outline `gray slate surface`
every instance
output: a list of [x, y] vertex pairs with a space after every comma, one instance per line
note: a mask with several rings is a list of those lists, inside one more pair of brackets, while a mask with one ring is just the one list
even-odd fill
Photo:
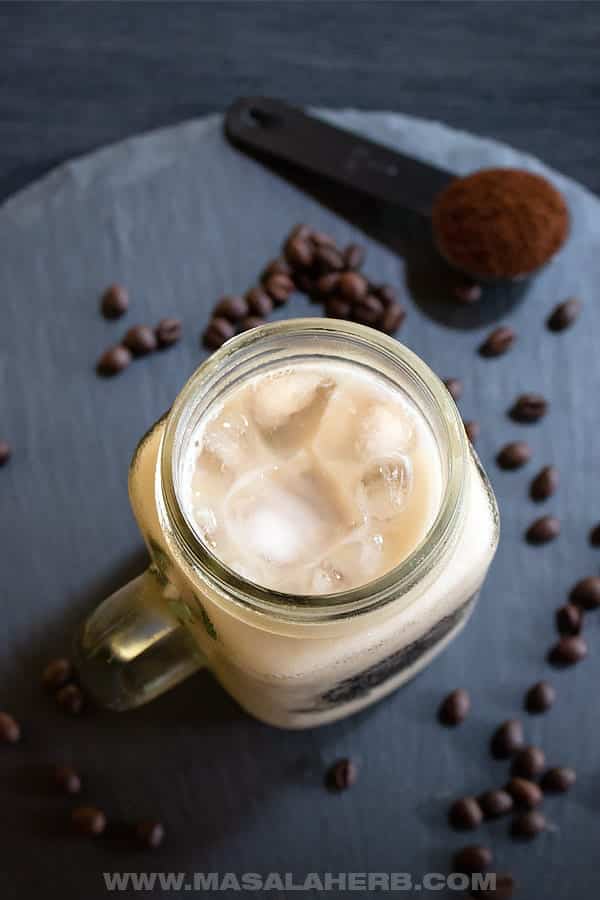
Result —
[[[597, 419], [600, 240], [599, 202], [578, 184], [552, 173], [575, 213], [572, 241], [509, 318], [520, 334], [514, 352], [496, 361], [482, 360], [474, 353], [485, 328], [459, 330], [439, 324], [413, 303], [406, 288], [403, 260], [370, 239], [366, 273], [399, 285], [410, 312], [401, 338], [442, 374], [465, 378], [464, 416], [482, 421], [480, 452], [499, 496], [503, 520], [502, 545], [476, 614], [464, 635], [412, 685], [363, 715], [320, 730], [298, 733], [279, 732], [247, 718], [205, 673], [147, 707], [125, 715], [91, 714], [80, 721], [63, 720], [40, 691], [37, 679], [44, 660], [65, 648], [71, 629], [101, 598], [144, 566], [144, 556], [126, 496], [127, 463], [138, 438], [162, 412], [202, 357], [197, 338], [216, 295], [249, 286], [291, 225], [299, 219], [332, 231], [340, 241], [363, 238], [359, 231], [224, 143], [218, 116], [123, 143], [65, 166], [11, 200], [0, 210], [0, 293], [4, 311], [0, 350], [0, 423], [15, 447], [15, 457], [0, 476], [5, 625], [0, 664], [0, 708], [11, 708], [24, 722], [23, 748], [1, 750], [3, 840], [0, 847], [4, 897], [105, 897], [101, 871], [379, 871], [443, 872], [465, 837], [449, 832], [444, 818], [451, 798], [504, 782], [506, 765], [490, 761], [486, 743], [494, 724], [518, 712], [525, 688], [549, 672], [543, 658], [553, 636], [553, 611], [574, 579], [597, 569], [597, 553], [586, 545], [587, 529], [599, 517]], [[500, 867], [513, 869], [524, 887], [521, 896], [565, 900], [600, 886], [594, 859], [600, 726], [592, 704], [600, 673], [595, 622], [589, 624], [590, 658], [576, 670], [552, 675], [559, 697], [551, 715], [526, 721], [527, 739], [543, 745], [551, 762], [574, 764], [580, 779], [572, 798], [547, 802], [553, 829], [528, 848], [510, 842], [505, 821], [483, 828], [476, 838], [494, 843]], [[545, 171], [540, 164], [503, 146], [431, 123], [394, 114], [330, 113], [333, 120], [462, 172], [478, 165], [514, 163]], [[77, 763], [86, 778], [85, 798], [103, 805], [113, 819], [158, 816], [168, 824], [169, 840], [151, 859], [115, 843], [74, 842], [67, 832], [69, 802], [44, 781], [43, 766], [52, 761]], [[135, 364], [118, 381], [97, 379], [93, 361], [133, 322], [153, 322], [166, 314], [182, 315], [186, 335], [180, 347]], [[539, 510], [526, 497], [533, 469], [550, 461], [559, 465], [564, 483], [548, 508], [562, 517], [563, 533], [554, 547], [528, 548], [521, 533]], [[518, 391], [539, 390], [552, 398], [551, 415], [540, 425], [529, 429], [509, 423], [504, 413]], [[447, 733], [434, 721], [439, 698], [459, 684], [470, 687], [474, 713], [462, 730]], [[359, 785], [342, 797], [323, 791], [322, 771], [336, 756], [357, 755], [362, 767]], [[554, 303], [573, 292], [586, 299], [585, 314], [572, 332], [555, 337], [542, 324]], [[526, 434], [535, 451], [535, 462], [520, 473], [499, 473], [492, 460], [502, 442]], [[127, 319], [106, 323], [97, 312], [98, 293], [114, 278], [129, 286], [133, 303]], [[296, 297], [287, 313], [307, 315], [310, 305]]]

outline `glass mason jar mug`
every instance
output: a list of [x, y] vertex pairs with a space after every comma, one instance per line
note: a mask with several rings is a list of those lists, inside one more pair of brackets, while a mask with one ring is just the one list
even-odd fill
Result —
[[[492, 489], [468, 440], [455, 404], [443, 384], [417, 356], [396, 341], [362, 326], [326, 319], [300, 319], [263, 326], [232, 339], [204, 363], [188, 381], [169, 412], [142, 438], [131, 463], [129, 482], [131, 504], [152, 560], [146, 572], [108, 598], [84, 623], [77, 636], [77, 657], [82, 680], [102, 704], [120, 710], [147, 702], [205, 665], [245, 710], [267, 723], [284, 728], [313, 727], [346, 716], [385, 696], [425, 667], [458, 633], [469, 617], [496, 549], [499, 531], [498, 511]], [[199, 421], [228, 390], [256, 373], [304, 360], [347, 361], [403, 389], [427, 420], [437, 443], [443, 470], [443, 493], [437, 517], [422, 542], [400, 565], [363, 587], [327, 595], [291, 596], [250, 583], [219, 560], [199, 538], [180, 503], [186, 451]]]

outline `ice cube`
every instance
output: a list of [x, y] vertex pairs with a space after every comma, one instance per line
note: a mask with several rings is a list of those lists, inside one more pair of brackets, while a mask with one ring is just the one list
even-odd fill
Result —
[[391, 519], [399, 513], [405, 505], [412, 486], [412, 470], [410, 459], [405, 456], [396, 458], [380, 459], [369, 464], [360, 481], [358, 501], [359, 505], [367, 517], [381, 521], [385, 521]]
[[411, 448], [415, 438], [414, 428], [409, 412], [398, 406], [392, 408], [384, 404], [376, 404], [367, 413], [361, 424], [360, 432], [357, 449], [361, 458], [366, 461], [388, 458], [405, 453]]
[[291, 453], [308, 443], [317, 429], [334, 385], [332, 380], [315, 372], [290, 369], [265, 376], [254, 384], [251, 400], [252, 415], [266, 443], [278, 452]]
[[215, 536], [217, 531], [218, 525], [215, 513], [210, 507], [204, 506], [194, 506], [194, 517], [199, 531], [205, 544], [214, 549], [216, 546]]
[[320, 422], [313, 444], [317, 453], [323, 458], [337, 462], [341, 460], [348, 461], [356, 459], [357, 436], [360, 432], [361, 412], [361, 405], [351, 391], [345, 390], [338, 385], [332, 392]]
[[[215, 461], [221, 470], [234, 469], [238, 470], [248, 462], [251, 456], [252, 434], [248, 417], [240, 412], [222, 412], [206, 424], [202, 437], [202, 445], [201, 462], [204, 454], [208, 454]], [[210, 468], [210, 460], [207, 460], [206, 467]]]
[[382, 564], [384, 540], [380, 534], [368, 534], [364, 528], [359, 528], [352, 533], [325, 556], [313, 574], [311, 586], [312, 593], [319, 594], [333, 593], [349, 589], [373, 579], [378, 575]]

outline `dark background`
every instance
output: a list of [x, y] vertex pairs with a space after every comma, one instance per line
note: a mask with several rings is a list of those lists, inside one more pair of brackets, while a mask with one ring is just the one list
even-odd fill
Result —
[[[493, 724], [518, 710], [524, 688], [542, 674], [539, 631], [546, 645], [552, 638], [552, 613], [577, 571], [592, 563], [584, 534], [594, 512], [591, 499], [580, 518], [577, 505], [587, 502], [583, 476], [558, 499], [571, 531], [561, 541], [557, 566], [548, 547], [536, 555], [521, 543], [527, 475], [505, 477], [492, 468], [499, 437], [484, 426], [496, 423], [475, 358], [451, 360], [446, 333], [428, 329], [447, 366], [467, 380], [465, 409], [484, 423], [480, 451], [499, 491], [506, 526], [500, 555], [470, 629], [415, 685], [373, 710], [330, 728], [299, 734], [274, 731], [243, 716], [207, 675], [201, 675], [155, 703], [124, 718], [103, 714], [61, 724], [51, 704], [39, 696], [38, 673], [45, 658], [65, 647], [66, 635], [86, 609], [144, 565], [141, 541], [125, 508], [126, 449], [143, 429], [138, 421], [168, 403], [180, 380], [176, 355], [164, 361], [163, 382], [146, 380], [140, 406], [127, 415], [122, 399], [105, 406], [93, 436], [94, 408], [85, 412], [83, 446], [98, 466], [89, 485], [80, 466], [69, 494], [69, 470], [57, 447], [19, 445], [5, 477], [1, 506], [20, 517], [17, 535], [8, 520], [1, 521], [6, 575], [2, 600], [10, 646], [0, 688], [0, 708], [14, 708], [26, 723], [23, 751], [1, 748], [0, 867], [3, 895], [27, 900], [43, 896], [103, 898], [100, 871], [413, 871], [445, 871], [452, 850], [471, 840], [493, 842], [502, 868], [513, 868], [525, 888], [519, 896], [568, 900], [598, 886], [595, 825], [599, 796], [593, 659], [570, 674], [553, 715], [527, 724], [530, 738], [544, 742], [554, 762], [573, 762], [582, 768], [576, 798], [548, 805], [554, 829], [529, 849], [509, 842], [505, 822], [464, 839], [445, 828], [445, 809], [454, 794], [504, 778], [506, 768], [493, 769], [484, 746]], [[600, 4], [594, 3], [36, 3], [0, 5], [0, 197], [5, 197], [67, 158], [133, 134], [221, 110], [239, 94], [272, 94], [299, 104], [401, 111], [504, 140], [533, 154], [598, 192]], [[167, 822], [170, 838], [155, 858], [133, 853], [119, 842], [75, 843], [67, 833], [68, 803], [55, 797], [44, 770], [51, 759], [74, 759], [86, 773], [89, 798], [102, 804], [116, 820], [156, 814]], [[0, 297], [10, 305], [21, 343], [13, 355], [12, 334], [0, 331], [0, 375], [9, 383], [12, 358], [23, 372], [28, 336], [37, 347], [57, 297], [42, 312], [30, 298]], [[472, 687], [476, 709], [468, 729], [449, 736], [434, 723], [440, 694], [460, 683]], [[567, 464], [573, 454], [582, 467], [591, 452], [576, 424], [566, 428], [559, 423], [535, 433], [536, 451], [550, 450]], [[0, 405], [15, 434], [36, 435], [32, 396], [40, 387], [25, 377]], [[344, 797], [331, 797], [321, 788], [322, 772], [333, 759], [348, 752], [361, 762], [361, 782]], [[527, 353], [504, 360], [501, 378], [513, 393], [535, 379], [536, 351], [531, 337]], [[54, 329], [48, 356], [65, 383], [84, 335], [73, 328], [64, 355]], [[571, 376], [564, 392], [571, 413], [582, 399]], [[98, 520], [72, 515], [76, 491]], [[32, 585], [38, 593], [39, 615], [28, 622]], [[544, 379], [554, 386], [551, 354], [546, 343]], [[131, 378], [119, 396], [136, 398], [139, 384]], [[104, 390], [83, 377], [80, 396]], [[595, 417], [589, 407], [582, 417], [589, 437]], [[11, 641], [11, 629], [32, 636], [20, 644]], [[29, 567], [26, 541], [36, 535]], [[59, 415], [69, 415], [68, 400], [62, 400]]]

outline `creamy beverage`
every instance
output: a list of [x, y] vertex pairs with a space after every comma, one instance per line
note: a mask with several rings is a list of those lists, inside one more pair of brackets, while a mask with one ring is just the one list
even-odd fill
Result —
[[186, 511], [203, 542], [229, 567], [249, 580], [271, 589], [294, 594], [326, 594], [354, 588], [372, 581], [398, 565], [422, 541], [438, 513], [443, 487], [442, 466], [435, 438], [426, 420], [402, 390], [350, 363], [322, 361], [279, 367], [236, 386], [201, 422], [188, 451]]

